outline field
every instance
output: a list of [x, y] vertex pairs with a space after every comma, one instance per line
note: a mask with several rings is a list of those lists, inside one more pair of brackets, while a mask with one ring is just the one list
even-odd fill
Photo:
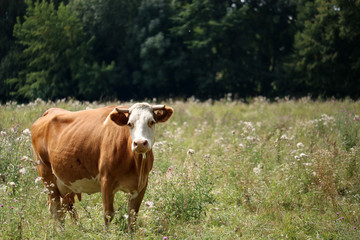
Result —
[[[109, 230], [104, 230], [102, 214], [101, 194], [83, 195], [82, 201], [75, 204], [79, 217], [77, 223], [67, 215], [64, 228], [57, 226], [52, 219], [46, 204], [47, 193], [38, 177], [33, 160], [30, 136], [31, 124], [47, 109], [55, 106], [73, 110], [78, 110], [119, 103], [95, 103], [72, 101], [44, 102], [40, 100], [24, 105], [9, 103], [0, 106], [0, 239], [127, 239], [131, 237], [135, 239], [360, 239], [360, 103], [349, 100], [313, 101], [307, 98], [298, 100], [280, 99], [272, 103], [263, 98], [256, 98], [247, 103], [224, 100], [201, 102], [191, 99], [184, 102], [170, 100], [164, 103], [176, 109], [173, 117], [166, 123], [157, 125], [157, 142], [154, 148], [155, 162], [149, 178], [149, 186], [139, 213], [136, 232], [132, 235], [126, 232], [127, 222], [127, 196], [121, 192], [117, 193], [115, 203], [116, 215]], [[132, 103], [120, 103], [128, 106]]]

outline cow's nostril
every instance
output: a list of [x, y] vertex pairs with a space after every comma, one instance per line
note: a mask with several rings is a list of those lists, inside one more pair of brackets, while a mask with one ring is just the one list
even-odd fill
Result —
[[142, 148], [143, 147], [147, 147], [148, 143], [148, 141], [146, 140], [136, 140], [138, 141], [134, 141], [134, 147], [135, 147], [138, 148], [136, 147]]

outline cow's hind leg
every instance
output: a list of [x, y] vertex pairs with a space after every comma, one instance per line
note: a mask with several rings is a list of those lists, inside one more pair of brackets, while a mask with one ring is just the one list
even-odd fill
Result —
[[47, 190], [48, 195], [48, 199], [47, 201], [49, 208], [50, 211], [54, 219], [59, 222], [62, 223], [64, 222], [64, 208], [62, 207], [61, 200], [61, 195], [59, 190], [57, 186], [56, 179], [55, 175], [52, 173], [51, 169], [40, 161], [40, 162], [37, 166], [38, 172], [39, 174], [42, 179], [43, 183]]
[[[75, 196], [76, 194], [72, 192], [69, 193], [64, 195], [65, 196], [61, 198], [62, 207], [67, 211], [68, 211], [72, 219], [77, 220], [78, 220], [78, 214], [75, 208], [74, 209], [75, 200]], [[81, 199], [80, 194], [77, 194], [79, 202]]]

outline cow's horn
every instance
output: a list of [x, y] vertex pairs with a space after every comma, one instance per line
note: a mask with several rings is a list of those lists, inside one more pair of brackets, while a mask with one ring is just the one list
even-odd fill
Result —
[[118, 113], [129, 113], [129, 109], [120, 109], [122, 108], [118, 109], [120, 108], [115, 108]]
[[153, 110], [161, 110], [165, 108], [165, 105], [154, 105], [152, 106]]

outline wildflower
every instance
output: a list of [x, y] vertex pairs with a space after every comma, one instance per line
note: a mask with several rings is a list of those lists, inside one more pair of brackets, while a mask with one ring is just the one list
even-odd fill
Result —
[[279, 138], [282, 140], [288, 140], [289, 138], [284, 134]]
[[208, 159], [210, 158], [210, 154], [207, 154], [203, 156], [203, 158]]
[[152, 208], [154, 205], [155, 204], [151, 201], [147, 201], [145, 202], [145, 206], [146, 206], [150, 208]]
[[304, 146], [304, 144], [300, 142], [298, 143], [297, 144], [297, 148], [303, 148]]
[[36, 179], [35, 177], [35, 183], [37, 183], [41, 181], [43, 179], [41, 177], [37, 177]]
[[0, 207], [4, 207], [4, 204], [1, 204]]
[[260, 163], [257, 165], [258, 166], [253, 168], [253, 172], [257, 175], [261, 172], [261, 164]]
[[11, 205], [11, 209], [14, 209], [13, 205], [12, 207]]
[[243, 149], [245, 146], [241, 143], [240, 142], [239, 147]]
[[19, 171], [20, 174], [25, 175], [26, 173], [26, 168], [21, 168]]
[[256, 137], [250, 136], [248, 136], [246, 137], [247, 141], [252, 142], [254, 142], [258, 140], [258, 138]]
[[17, 185], [13, 182], [8, 182], [8, 185], [14, 187]]
[[353, 229], [357, 229], [356, 225], [355, 227], [354, 225]]
[[302, 158], [307, 157], [307, 155], [303, 153], [301, 153], [299, 157]]
[[19, 160], [22, 161], [28, 161], [30, 159], [26, 156], [24, 156]]
[[164, 240], [168, 239], [168, 237], [164, 236], [163, 239]]
[[187, 151], [187, 155], [192, 156], [195, 152], [195, 150], [191, 149], [190, 149]]
[[22, 131], [22, 134], [26, 136], [30, 136], [31, 135], [31, 131], [28, 129], [26, 129]]
[[339, 215], [339, 212], [335, 213], [338, 215]]
[[124, 218], [127, 219], [128, 219], [129, 215], [128, 214], [124, 214]]

